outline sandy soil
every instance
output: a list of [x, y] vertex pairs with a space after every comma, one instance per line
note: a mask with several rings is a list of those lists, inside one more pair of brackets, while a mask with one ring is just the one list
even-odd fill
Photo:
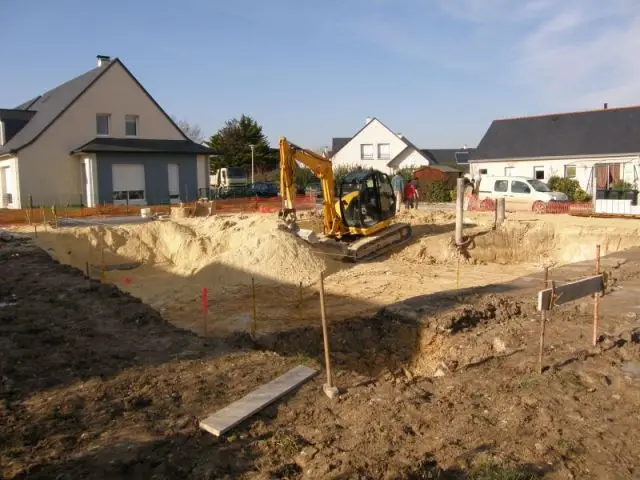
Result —
[[[452, 245], [455, 216], [451, 211], [413, 212], [402, 214], [399, 220], [411, 223], [414, 233], [411, 243], [386, 256], [358, 265], [344, 264], [277, 229], [275, 215], [223, 216], [212, 219], [184, 219], [179, 221], [105, 228], [66, 228], [39, 233], [37, 242], [60, 261], [84, 269], [87, 261], [96, 267], [92, 270], [95, 279], [100, 276], [100, 245], [104, 237], [106, 265], [143, 263], [137, 269], [105, 272], [106, 281], [117, 285], [154, 308], [175, 325], [203, 334], [205, 329], [200, 300], [202, 288], [208, 288], [209, 308], [206, 333], [215, 335], [251, 329], [253, 321], [253, 299], [251, 276], [255, 281], [257, 331], [262, 334], [305, 325], [317, 325], [319, 320], [318, 281], [320, 270], [326, 271], [327, 308], [330, 318], [335, 320], [372, 314], [387, 304], [435, 292], [476, 287], [509, 281], [527, 274], [594, 257], [596, 243], [602, 244], [602, 255], [640, 245], [640, 229], [635, 220], [588, 219], [563, 215], [534, 216], [526, 213], [512, 214], [505, 225], [496, 231], [492, 230], [493, 215], [480, 213], [469, 214], [464, 233], [474, 239], [463, 258]], [[303, 227], [320, 230], [320, 219], [307, 213]]]
[[[0, 241], [0, 349], [0, 478], [30, 478], [403, 479], [531, 479], [535, 478], [626, 479], [640, 473], [640, 333], [638, 297], [640, 290], [640, 254], [603, 263], [609, 278], [609, 292], [602, 300], [602, 335], [599, 347], [589, 347], [590, 299], [555, 310], [547, 329], [546, 370], [542, 376], [535, 374], [538, 323], [531, 292], [511, 295], [443, 294], [388, 305], [375, 314], [334, 323], [330, 326], [336, 381], [344, 393], [332, 402], [321, 393], [321, 375], [219, 440], [197, 428], [197, 421], [300, 362], [317, 367], [322, 357], [320, 329], [308, 325], [262, 336], [256, 344], [245, 334], [205, 339], [170, 325], [154, 310], [113, 286], [88, 281], [79, 271], [57, 263], [30, 243]], [[556, 270], [557, 277], [585, 275], [582, 269]]]

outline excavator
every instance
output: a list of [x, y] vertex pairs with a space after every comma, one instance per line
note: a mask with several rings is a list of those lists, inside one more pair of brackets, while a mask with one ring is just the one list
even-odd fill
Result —
[[[337, 248], [342, 259], [355, 262], [373, 258], [394, 247], [408, 241], [411, 236], [411, 225], [403, 223], [393, 223], [396, 210], [396, 198], [388, 175], [376, 170], [361, 170], [352, 172], [343, 177], [336, 191], [334, 175], [331, 161], [323, 156], [289, 142], [284, 136], [279, 139], [280, 153], [280, 192], [284, 208], [279, 212], [282, 227], [311, 243], [320, 243], [331, 248]], [[313, 231], [300, 228], [297, 221], [295, 205], [296, 188], [295, 177], [296, 162], [310, 168], [321, 183], [323, 202], [323, 234], [318, 238]]]

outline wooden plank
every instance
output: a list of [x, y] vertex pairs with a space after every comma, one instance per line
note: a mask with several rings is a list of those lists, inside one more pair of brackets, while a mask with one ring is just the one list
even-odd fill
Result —
[[[555, 305], [561, 305], [592, 294], [604, 291], [604, 279], [603, 275], [597, 275], [580, 280], [555, 287]], [[538, 292], [538, 311], [549, 310], [551, 305], [552, 289], [546, 289]]]
[[267, 406], [296, 388], [303, 383], [317, 374], [316, 370], [300, 365], [281, 376], [255, 390], [244, 397], [203, 420], [198, 424], [201, 428], [218, 437]]

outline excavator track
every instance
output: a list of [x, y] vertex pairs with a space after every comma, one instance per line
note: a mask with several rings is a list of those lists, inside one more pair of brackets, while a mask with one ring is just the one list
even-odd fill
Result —
[[396, 247], [405, 243], [410, 239], [412, 231], [410, 224], [400, 223], [392, 225], [385, 229], [374, 235], [359, 239], [347, 246], [345, 253], [345, 259], [354, 262], [360, 262], [374, 258]]

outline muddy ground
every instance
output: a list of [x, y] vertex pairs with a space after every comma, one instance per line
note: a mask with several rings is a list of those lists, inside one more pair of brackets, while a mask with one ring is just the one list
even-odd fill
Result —
[[[600, 346], [589, 347], [591, 299], [554, 310], [548, 325], [544, 375], [536, 375], [538, 319], [530, 292], [442, 294], [388, 306], [374, 315], [335, 322], [330, 327], [336, 382], [344, 393], [332, 402], [321, 393], [322, 375], [219, 439], [198, 429], [197, 421], [299, 363], [319, 367], [322, 353], [320, 329], [310, 326], [262, 336], [256, 344], [245, 334], [205, 339], [167, 323], [156, 311], [113, 286], [87, 281], [79, 271], [59, 264], [28, 241], [0, 242], [0, 425], [0, 478], [205, 478], [484, 479], [572, 478], [627, 479], [640, 474], [640, 331], [633, 291], [640, 282], [640, 254], [608, 264], [609, 292], [602, 300], [602, 332]], [[566, 275], [582, 276], [578, 270]]]

